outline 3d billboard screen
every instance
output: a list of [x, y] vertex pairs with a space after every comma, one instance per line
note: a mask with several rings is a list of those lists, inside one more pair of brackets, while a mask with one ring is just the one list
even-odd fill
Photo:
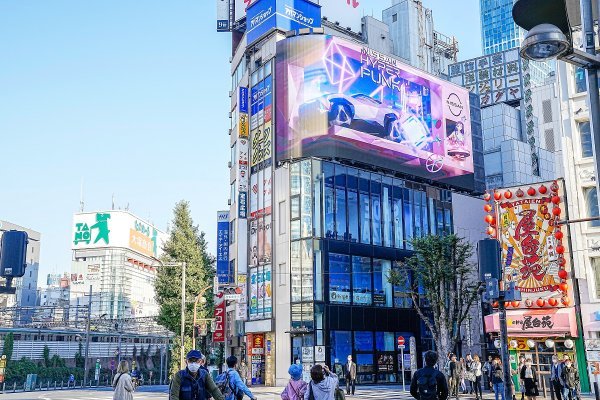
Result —
[[276, 152], [278, 161], [311, 156], [353, 160], [471, 190], [474, 184], [471, 128], [468, 91], [409, 66], [392, 57], [358, 44], [335, 37], [323, 35], [307, 35], [288, 38], [277, 43], [276, 88]]

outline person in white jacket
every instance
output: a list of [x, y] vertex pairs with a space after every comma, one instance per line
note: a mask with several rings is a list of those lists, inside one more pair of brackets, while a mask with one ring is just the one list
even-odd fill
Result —
[[311, 368], [311, 381], [304, 395], [304, 400], [335, 400], [335, 392], [338, 386], [338, 378], [336, 374], [331, 373], [328, 367], [317, 364]]
[[117, 372], [113, 380], [113, 384], [112, 384], [114, 391], [113, 400], [132, 400], [134, 388], [131, 377], [129, 373], [129, 363], [126, 361], [121, 361], [118, 367]]

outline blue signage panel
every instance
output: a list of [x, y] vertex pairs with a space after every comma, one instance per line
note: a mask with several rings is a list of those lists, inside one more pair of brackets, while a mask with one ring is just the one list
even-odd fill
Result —
[[258, 0], [247, 9], [247, 43], [252, 43], [274, 28], [284, 31], [295, 30], [305, 28], [317, 28], [321, 26], [321, 7], [307, 0]]
[[238, 217], [242, 219], [246, 219], [247, 217], [247, 192], [240, 192], [238, 198]]
[[234, 277], [230, 276], [229, 265], [229, 211], [219, 211], [217, 217], [218, 221], [217, 232], [217, 257], [216, 263], [217, 275], [219, 284], [227, 284], [232, 282]]
[[248, 113], [248, 88], [246, 87], [240, 87], [239, 90], [239, 101], [238, 99], [239, 105], [239, 112], [242, 113]]

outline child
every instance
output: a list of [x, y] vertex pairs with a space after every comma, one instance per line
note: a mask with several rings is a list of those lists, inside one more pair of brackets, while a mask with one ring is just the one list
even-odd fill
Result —
[[287, 385], [281, 394], [281, 400], [303, 400], [305, 393], [307, 389], [307, 383], [302, 380], [302, 366], [298, 364], [292, 364], [288, 370], [289, 375], [290, 373], [291, 378]]

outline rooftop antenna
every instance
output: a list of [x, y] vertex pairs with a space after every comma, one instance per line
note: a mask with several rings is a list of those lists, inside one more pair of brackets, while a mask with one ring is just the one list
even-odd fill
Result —
[[80, 212], [83, 212], [84, 210], [84, 199], [83, 188], [84, 184], [83, 182], [83, 178], [81, 178], [80, 191]]
[[113, 192], [112, 197], [112, 208], [110, 209], [115, 210], [115, 197]]

